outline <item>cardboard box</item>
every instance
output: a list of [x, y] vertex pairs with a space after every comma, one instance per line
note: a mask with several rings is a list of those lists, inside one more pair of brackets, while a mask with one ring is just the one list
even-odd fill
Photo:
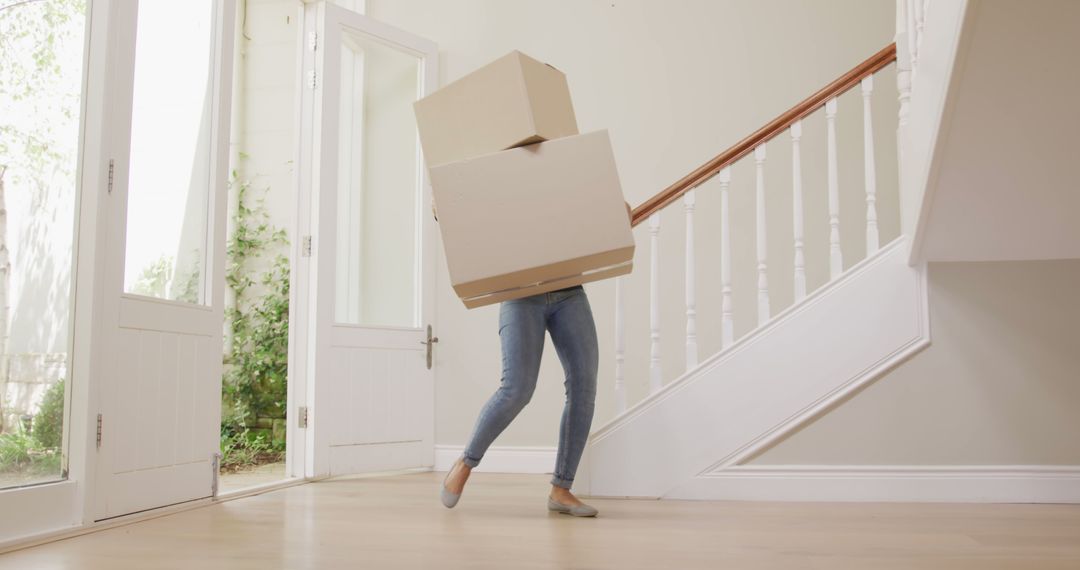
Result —
[[632, 270], [634, 243], [608, 133], [601, 131], [544, 142], [431, 168], [432, 185], [452, 286], [467, 307], [472, 308], [626, 274]]
[[519, 146], [579, 134], [565, 75], [557, 69], [515, 51], [414, 102], [414, 109], [426, 164], [430, 167], [475, 157]]

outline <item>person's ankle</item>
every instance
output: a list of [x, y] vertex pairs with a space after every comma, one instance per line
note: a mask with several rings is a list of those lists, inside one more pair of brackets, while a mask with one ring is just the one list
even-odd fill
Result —
[[459, 473], [463, 473], [467, 474], [471, 472], [472, 467], [465, 463], [463, 459], [458, 459], [457, 462], [456, 467]]
[[574, 500], [576, 497], [571, 493], [569, 489], [553, 485], [549, 497], [557, 501], [562, 500]]
[[465, 480], [466, 482], [471, 471], [471, 467], [464, 462], [463, 459], [457, 459], [450, 469], [447, 478], [454, 481], [456, 484], [459, 480], [463, 487]]

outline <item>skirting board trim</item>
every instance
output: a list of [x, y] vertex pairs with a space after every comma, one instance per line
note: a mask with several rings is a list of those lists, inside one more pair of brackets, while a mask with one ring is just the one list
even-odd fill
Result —
[[692, 478], [666, 494], [665, 498], [715, 500], [790, 501], [946, 502], [985, 503], [1080, 503], [1080, 466], [1007, 465], [941, 466], [886, 466], [752, 465], [728, 467]]
[[[696, 367], [664, 385], [606, 423], [594, 428], [589, 437], [589, 445], [594, 445], [637, 417], [702, 377], [754, 343], [762, 342], [775, 330], [825, 298], [842, 290], [861, 275], [877, 265], [886, 261], [889, 253], [895, 249], [903, 247], [906, 242], [905, 236], [900, 236], [869, 257], [848, 268], [841, 276], [812, 292], [802, 301], [794, 304], [775, 315], [770, 321], [741, 337], [730, 346], [707, 358]], [[924, 306], [918, 315], [923, 337], [929, 338], [928, 327], [928, 317], [924, 317], [927, 305], [925, 294], [926, 271], [922, 270], [920, 302]], [[739, 454], [739, 459], [753, 455], [748, 452]], [[726, 460], [728, 464], [739, 462], [733, 457]]]
[[[534, 473], [539, 474], [552, 473], [555, 464], [556, 452], [556, 447], [534, 446], [492, 446], [487, 451], [475, 471], [480, 472], [503, 473]], [[447, 471], [456, 459], [462, 454], [464, 449], [464, 445], [435, 445], [435, 471]]]

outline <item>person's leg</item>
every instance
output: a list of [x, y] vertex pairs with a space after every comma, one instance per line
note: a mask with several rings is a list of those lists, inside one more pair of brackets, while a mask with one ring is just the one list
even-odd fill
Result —
[[463, 453], [463, 464], [475, 468], [493, 441], [510, 423], [530, 400], [536, 385], [545, 338], [544, 307], [544, 297], [540, 295], [504, 302], [500, 308], [499, 332], [502, 350], [502, 377], [500, 386], [481, 410], [471, 438]]
[[595, 326], [589, 302], [583, 288], [569, 293], [552, 308], [548, 321], [548, 328], [565, 373], [565, 387], [566, 399], [561, 421], [559, 442], [554, 473], [551, 482], [555, 487], [570, 490], [591, 426], [595, 402], [598, 364], [598, 350]]

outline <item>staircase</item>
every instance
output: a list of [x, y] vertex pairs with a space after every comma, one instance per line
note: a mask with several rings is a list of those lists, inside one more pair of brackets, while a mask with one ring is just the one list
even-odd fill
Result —
[[[897, 43], [887, 46], [772, 121], [634, 209], [632, 225], [647, 222], [649, 237], [649, 392], [642, 400], [630, 403], [626, 380], [626, 279], [645, 279], [640, 273], [615, 280], [615, 385], [616, 417], [591, 433], [574, 489], [592, 496], [659, 498], [716, 498], [728, 471], [739, 467], [927, 346], [930, 342], [925, 267], [910, 263], [911, 238], [903, 233], [888, 243], [880, 244], [879, 219], [900, 218], [899, 207], [879, 212], [873, 129], [871, 99], [875, 81], [896, 81], [900, 111], [890, 126], [898, 136], [898, 171], [905, 176], [906, 130], [917, 40], [909, 42], [905, 29], [922, 32], [922, 0], [900, 0], [900, 13], [919, 4], [919, 15], [899, 14]], [[722, 341], [719, 352], [699, 360], [694, 225], [696, 190], [720, 193], [720, 314], [702, 317], [719, 319]], [[838, 98], [858, 86], [862, 96], [864, 223], [858, 228], [840, 227], [837, 134]], [[802, 147], [803, 119], [821, 111], [826, 115], [828, 235], [805, 235]], [[779, 217], [768, 212], [766, 195], [778, 191], [791, 192], [793, 238], [785, 258], [793, 260], [792, 305], [776, 314], [770, 308], [769, 266], [766, 222]], [[685, 287], [685, 373], [664, 384], [660, 329], [660, 290]], [[734, 334], [732, 241], [755, 243], [757, 327], [739, 337]], [[752, 235], [732, 235], [729, 203], [733, 166], [754, 156], [755, 227]], [[682, 198], [686, 229], [685, 276], [660, 272], [660, 215], [678, 215], [673, 206]], [[765, 185], [766, 145], [782, 136], [791, 142], [791, 183]], [[806, 242], [813, 239], [828, 239], [828, 281], [815, 290], [807, 291]], [[840, 234], [853, 231], [866, 235], [866, 258], [845, 267]]]

